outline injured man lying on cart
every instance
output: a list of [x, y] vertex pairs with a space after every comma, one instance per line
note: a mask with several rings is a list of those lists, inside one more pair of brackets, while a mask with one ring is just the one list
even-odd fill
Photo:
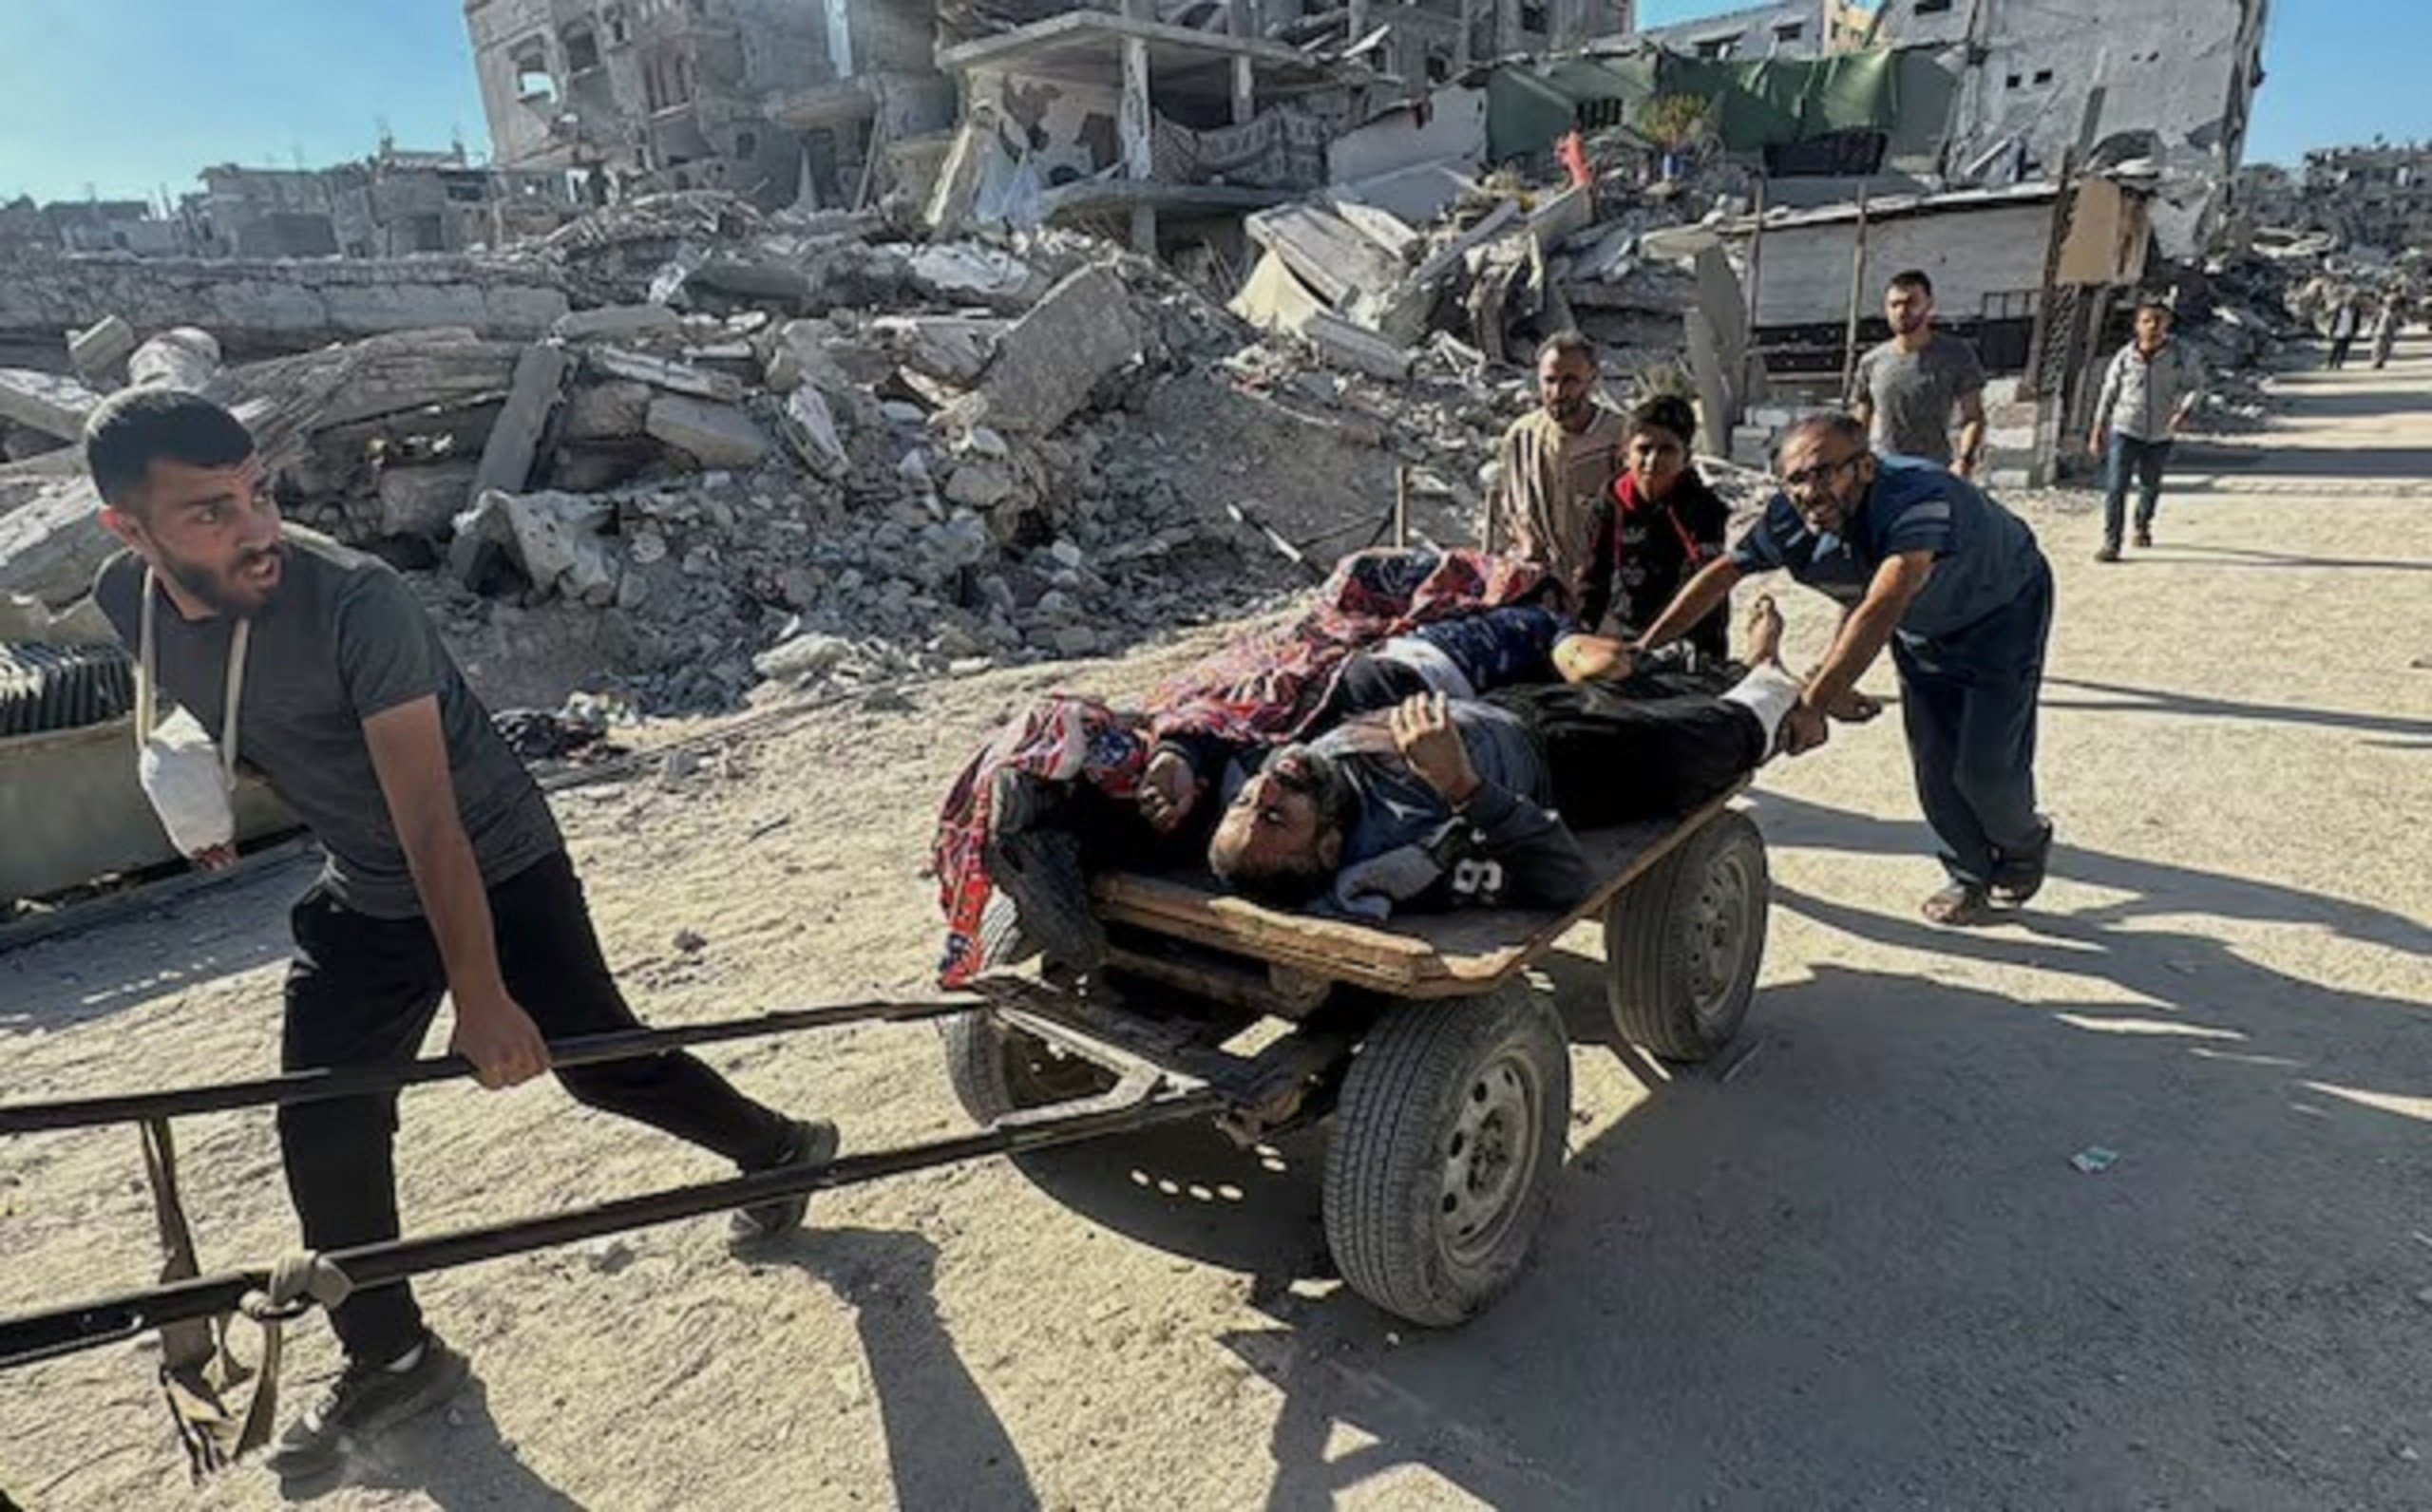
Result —
[[[1779, 627], [1769, 606], [1750, 622], [1750, 658], [1767, 669], [1725, 703], [1739, 667], [1631, 666], [1619, 644], [1580, 635], [1531, 604], [1535, 569], [1459, 552], [1372, 554], [1346, 559], [1307, 617], [1287, 631], [1242, 645], [1168, 683], [1138, 714], [1059, 694], [1013, 723], [966, 768], [941, 814], [935, 860], [950, 932], [940, 977], [949, 986], [1035, 953], [1085, 971], [1101, 959], [1106, 936], [1088, 900], [1088, 876], [1104, 871], [1198, 871], [1207, 860], [1210, 829], [1256, 782], [1262, 750], [1289, 749], [1273, 773], [1287, 789], [1303, 770], [1345, 774], [1394, 821], [1427, 811], [1448, 835], [1453, 810], [1400, 760], [1390, 710], [1418, 691], [1444, 692], [1444, 720], [1458, 725], [1541, 720], [1566, 748], [1565, 774], [1624, 756], [1627, 765], [1580, 779], [1588, 795], [1571, 798], [1568, 774], [1542, 793], [1526, 782], [1516, 791], [1606, 821], [1680, 813], [1737, 783], [1764, 754], [1796, 686], [1772, 663]], [[1286, 860], [1264, 896], [1358, 917], [1446, 900], [1467, 880], [1492, 882], [1468, 899], [1514, 901], [1560, 891], [1454, 866], [1432, 897], [1402, 859], [1357, 872], [1342, 891], [1310, 882], [1316, 855]], [[1402, 832], [1345, 825], [1336, 860], [1358, 866], [1403, 847], [1378, 840]], [[1493, 712], [1472, 710], [1472, 701], [1539, 685]], [[1311, 747], [1339, 727], [1320, 766], [1306, 760]], [[1226, 869], [1256, 876], [1266, 849], [1254, 844], [1247, 867]], [[1567, 829], [1554, 831], [1548, 843], [1576, 855]], [[1590, 685], [1566, 693], [1555, 679]]]
[[1219, 879], [1256, 901], [1357, 918], [1380, 918], [1395, 911], [1469, 906], [1566, 909], [1585, 899], [1599, 880], [1572, 832], [1683, 813], [1728, 790], [1771, 755], [1801, 685], [1777, 661], [1781, 617], [1768, 599], [1751, 614], [1748, 672], [1720, 694], [1644, 676], [1624, 687], [1596, 681], [1510, 687], [1474, 699], [1418, 693], [1390, 710], [1361, 714], [1313, 739], [1270, 749], [1254, 772], [1236, 758], [1225, 782], [1230, 795], [1206, 849], [1207, 863]]

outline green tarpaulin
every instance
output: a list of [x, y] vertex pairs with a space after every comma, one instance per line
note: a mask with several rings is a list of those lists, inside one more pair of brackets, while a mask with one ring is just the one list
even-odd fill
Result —
[[1900, 121], [1902, 53], [1886, 47], [1811, 60], [1776, 59], [1731, 62], [1696, 59], [1658, 49], [1620, 58], [1507, 65], [1490, 76], [1488, 127], [1490, 153], [1496, 161], [1543, 151], [1578, 123], [1582, 105], [1607, 102], [1609, 109], [1593, 113], [1634, 124], [1644, 103], [1661, 95], [1688, 95], [1713, 102], [1715, 130], [1726, 151], [1748, 153], [1848, 130], [1892, 131]]

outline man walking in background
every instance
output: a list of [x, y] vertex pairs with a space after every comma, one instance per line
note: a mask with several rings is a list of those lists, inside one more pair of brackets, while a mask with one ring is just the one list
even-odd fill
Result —
[[2110, 362], [2096, 406], [2088, 452], [2105, 459], [2106, 491], [2103, 543], [2096, 555], [2097, 561], [2113, 562], [2119, 559], [2127, 494], [2133, 470], [2139, 495], [2133, 541], [2140, 549], [2153, 545], [2151, 530], [2174, 438], [2201, 400], [2201, 361], [2184, 344], [2171, 339], [2172, 311], [2157, 298], [2149, 297], [2139, 302], [2135, 318], [2135, 337]]
[[[1877, 453], [1931, 460], [1972, 481], [1980, 464], [1987, 428], [1982, 395], [1987, 379], [1971, 344], [1935, 330], [1931, 278], [1920, 270], [1895, 274], [1885, 291], [1885, 313], [1892, 337], [1863, 355], [1857, 367], [1851, 411], [1869, 428]], [[1955, 455], [1949, 428], [1954, 408], [1961, 421]]]

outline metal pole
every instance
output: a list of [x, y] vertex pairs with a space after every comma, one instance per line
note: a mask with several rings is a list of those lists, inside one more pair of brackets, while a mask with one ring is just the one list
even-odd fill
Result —
[[1409, 511], [1411, 496], [1411, 483], [1410, 469], [1406, 463], [1396, 466], [1396, 487], [1393, 524], [1394, 542], [1396, 549], [1406, 549], [1409, 543]]
[[[1209, 1087], [1150, 1095], [1136, 1105], [984, 1131], [971, 1136], [839, 1159], [825, 1169], [787, 1168], [651, 1193], [541, 1218], [336, 1251], [326, 1255], [357, 1289], [399, 1281], [410, 1276], [808, 1193], [835, 1189], [984, 1157], [1061, 1145], [1212, 1114], [1224, 1106], [1223, 1096]], [[135, 1336], [162, 1325], [235, 1312], [247, 1293], [267, 1287], [267, 1270], [235, 1271], [0, 1320], [0, 1369], [21, 1366]]]
[[1851, 289], [1848, 307], [1844, 360], [1840, 387], [1845, 399], [1854, 381], [1861, 304], [1866, 272], [1867, 194], [1865, 186], [1861, 185], [1856, 196], [1856, 217], [1852, 264]]
[[[1761, 253], [1767, 200], [1767, 180], [1759, 176], [1755, 186], [1754, 216], [1748, 255], [1746, 343], [1744, 354], [1746, 370], [1739, 375], [1742, 395], [1753, 392], [1752, 373], [1761, 372], [1763, 367], [1758, 345], [1758, 315], [1761, 292]], [[1720, 450], [1726, 454], [1731, 450], [1727, 437]]]
[[[387, 1092], [412, 1086], [468, 1077], [474, 1068], [464, 1057], [450, 1055], [390, 1065], [298, 1071], [267, 1078], [138, 1093], [0, 1106], [0, 1135], [57, 1130]], [[911, 1002], [865, 1001], [783, 1011], [739, 1019], [661, 1029], [645, 1029], [564, 1040], [549, 1046], [553, 1069], [644, 1057], [688, 1047], [864, 1022], [916, 1022], [983, 1007], [979, 998]]]

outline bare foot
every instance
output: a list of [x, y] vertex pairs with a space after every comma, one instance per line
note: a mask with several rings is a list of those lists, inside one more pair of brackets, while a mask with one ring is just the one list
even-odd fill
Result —
[[1862, 724], [1874, 718], [1882, 712], [1883, 706], [1879, 701], [1851, 687], [1844, 690], [1827, 711], [1831, 718], [1843, 723]]
[[1784, 627], [1783, 618], [1771, 594], [1758, 595], [1749, 608], [1743, 627], [1747, 664], [1752, 665], [1779, 665], [1779, 648]]

